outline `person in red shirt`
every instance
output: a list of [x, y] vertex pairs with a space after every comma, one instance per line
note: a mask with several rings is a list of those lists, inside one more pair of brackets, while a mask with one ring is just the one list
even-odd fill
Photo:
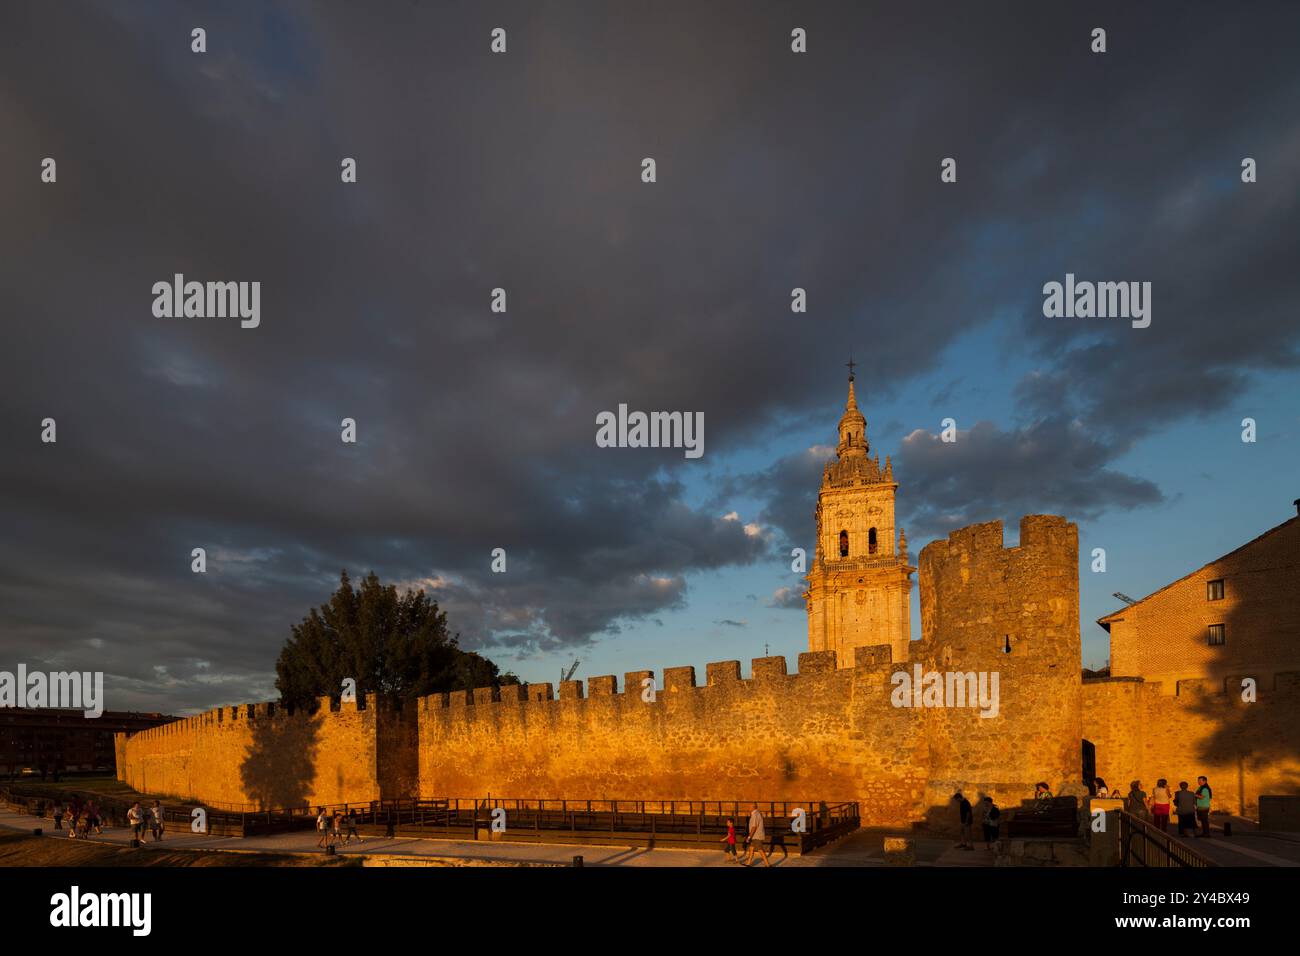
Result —
[[732, 818], [727, 818], [727, 833], [719, 842], [725, 843], [725, 853], [730, 857], [729, 862], [734, 863], [738, 863], [736, 844], [736, 837], [734, 821]]

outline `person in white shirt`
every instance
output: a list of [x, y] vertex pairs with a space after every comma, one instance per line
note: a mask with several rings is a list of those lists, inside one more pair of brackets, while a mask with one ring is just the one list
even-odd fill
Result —
[[150, 829], [153, 835], [155, 842], [161, 841], [163, 837], [164, 826], [163, 819], [163, 811], [159, 801], [155, 800], [154, 804], [149, 810], [149, 818]]
[[127, 815], [128, 823], [132, 830], [133, 839], [139, 841], [142, 835], [144, 823], [144, 815], [140, 803], [136, 802], [128, 811]]
[[762, 857], [766, 866], [771, 866], [764, 844], [766, 839], [764, 818], [756, 802], [749, 818], [747, 842], [748, 846], [747, 856], [743, 864], [749, 866], [756, 849]]

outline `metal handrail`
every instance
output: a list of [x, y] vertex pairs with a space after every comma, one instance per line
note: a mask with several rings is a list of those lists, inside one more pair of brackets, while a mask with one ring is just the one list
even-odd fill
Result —
[[1123, 810], [1118, 810], [1120, 826], [1120, 866], [1203, 868], [1218, 866], [1215, 862], [1181, 841], [1174, 838], [1165, 832]]

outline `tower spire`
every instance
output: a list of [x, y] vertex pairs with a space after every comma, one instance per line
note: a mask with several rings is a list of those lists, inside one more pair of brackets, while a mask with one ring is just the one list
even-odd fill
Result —
[[858, 363], [854, 362], [851, 355], [847, 365], [849, 369], [848, 394], [844, 413], [839, 424], [839, 442], [837, 446], [837, 455], [842, 461], [846, 456], [857, 457], [865, 456], [869, 446], [866, 436], [866, 422], [856, 402], [854, 369]]
[[856, 363], [850, 354], [848, 363], [847, 401], [838, 425], [837, 458], [824, 466], [816, 509], [817, 545], [804, 596], [807, 603], [810, 651], [835, 651], [837, 667], [853, 667], [858, 648], [887, 643], [894, 661], [909, 660], [911, 567], [907, 564], [906, 537], [895, 525], [894, 501], [897, 484], [893, 479], [892, 460], [887, 456], [882, 474], [878, 453], [871, 458], [866, 419], [856, 400]]
[[848, 396], [846, 404], [846, 413], [858, 411], [855, 392], [855, 374], [854, 370], [857, 364], [853, 359], [850, 352], [850, 358], [846, 365], [849, 369], [848, 384]]

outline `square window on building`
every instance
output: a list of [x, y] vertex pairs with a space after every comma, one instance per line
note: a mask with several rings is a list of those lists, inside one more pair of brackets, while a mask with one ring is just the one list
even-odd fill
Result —
[[1211, 624], [1208, 629], [1208, 644], [1211, 646], [1224, 645], [1226, 641], [1225, 632], [1225, 626], [1222, 624]]
[[1211, 601], [1223, 600], [1224, 596], [1224, 582], [1222, 578], [1216, 580], [1212, 580], [1207, 583], [1207, 599]]

